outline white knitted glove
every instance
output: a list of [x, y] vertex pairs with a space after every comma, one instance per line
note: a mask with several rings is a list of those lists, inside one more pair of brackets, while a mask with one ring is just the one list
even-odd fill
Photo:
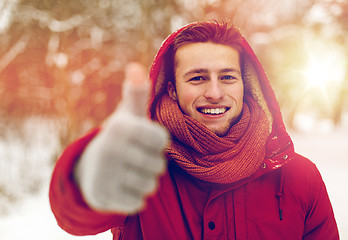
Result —
[[103, 212], [113, 212], [125, 214], [133, 214], [143, 209], [147, 197], [157, 189], [159, 175], [166, 169], [166, 162], [163, 154], [163, 150], [169, 139], [167, 131], [157, 123], [153, 122], [146, 117], [147, 103], [149, 95], [150, 85], [147, 80], [144, 68], [140, 64], [133, 63], [128, 66], [126, 70], [126, 77], [123, 88], [123, 97], [117, 110], [112, 114], [99, 134], [89, 144], [82, 155], [75, 169], [75, 178], [79, 186], [83, 196], [91, 208]]

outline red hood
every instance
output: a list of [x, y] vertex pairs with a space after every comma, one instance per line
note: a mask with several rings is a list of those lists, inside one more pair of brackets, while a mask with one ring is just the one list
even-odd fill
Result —
[[[247, 75], [251, 75], [253, 80], [249, 83], [247, 84], [246, 89], [251, 92], [254, 98], [258, 98], [259, 105], [264, 109], [271, 123], [270, 130], [270, 135], [266, 147], [266, 158], [269, 159], [273, 169], [277, 168], [290, 159], [293, 154], [293, 144], [285, 128], [278, 103], [273, 90], [261, 64], [254, 52], [246, 40], [243, 37], [241, 45], [246, 55], [245, 59], [244, 68], [247, 73], [243, 73], [243, 81], [249, 81]], [[156, 103], [161, 96], [166, 93], [166, 85], [168, 80], [165, 80], [165, 75], [163, 72], [164, 66], [167, 60], [166, 54], [171, 50], [175, 37], [188, 26], [195, 24], [196, 23], [192, 23], [181, 28], [169, 35], [163, 43], [154, 59], [150, 72], [150, 77], [152, 84], [152, 97], [149, 108], [151, 119], [154, 115]]]

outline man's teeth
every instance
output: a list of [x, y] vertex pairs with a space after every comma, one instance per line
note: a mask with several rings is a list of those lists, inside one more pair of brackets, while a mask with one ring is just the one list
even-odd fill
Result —
[[202, 113], [207, 114], [221, 114], [226, 112], [227, 110], [227, 108], [216, 108], [212, 109], [205, 108], [198, 110]]

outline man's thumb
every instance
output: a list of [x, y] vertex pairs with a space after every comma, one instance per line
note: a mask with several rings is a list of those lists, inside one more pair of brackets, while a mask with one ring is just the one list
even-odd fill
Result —
[[150, 92], [150, 82], [148, 79], [148, 75], [143, 65], [133, 62], [127, 65], [125, 71], [125, 79], [123, 84], [122, 99], [119, 105], [118, 111], [123, 111], [139, 116], [146, 116], [149, 98]]

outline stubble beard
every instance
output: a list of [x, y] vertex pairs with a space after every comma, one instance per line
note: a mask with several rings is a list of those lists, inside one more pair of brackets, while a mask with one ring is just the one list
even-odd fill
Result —
[[209, 129], [212, 131], [218, 136], [221, 137], [223, 137], [227, 135], [233, 125], [234, 125], [240, 120], [241, 114], [240, 115], [236, 117], [232, 117], [229, 119], [227, 121], [224, 125], [217, 129]]

